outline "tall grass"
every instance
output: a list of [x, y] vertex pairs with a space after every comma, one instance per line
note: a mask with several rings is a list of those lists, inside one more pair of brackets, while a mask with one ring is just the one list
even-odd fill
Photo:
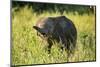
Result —
[[26, 7], [19, 9], [21, 10], [15, 11], [15, 8], [12, 8], [12, 65], [17, 65], [34, 64], [40, 64], [55, 63], [68, 62], [67, 60], [69, 59], [69, 62], [74, 62], [85, 61], [94, 61], [96, 60], [95, 49], [96, 51], [95, 45], [96, 47], [95, 40], [95, 15], [93, 14], [84, 14], [82, 15], [70, 13], [64, 13], [64, 15], [68, 18], [72, 20], [76, 27], [77, 28], [78, 36], [75, 52], [72, 57], [67, 58], [67, 54], [65, 50], [61, 54], [61, 50], [58, 45], [61, 45], [58, 43], [54, 43], [54, 44], [51, 50], [51, 54], [50, 55], [48, 54], [46, 46], [49, 44], [43, 40], [39, 37], [37, 36], [36, 31], [32, 27], [40, 17], [48, 17], [53, 16], [51, 17], [60, 16], [60, 13], [58, 11], [55, 13], [51, 12], [53, 13], [46, 12], [42, 13], [43, 14], [37, 15], [34, 11], [33, 13], [32, 8], [28, 8], [26, 5]]

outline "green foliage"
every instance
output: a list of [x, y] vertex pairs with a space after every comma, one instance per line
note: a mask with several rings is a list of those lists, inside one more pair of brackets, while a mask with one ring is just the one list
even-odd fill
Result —
[[[58, 3], [60, 4], [54, 3], [45, 3], [33, 2], [29, 2], [21, 1], [23, 2], [19, 1], [12, 1], [12, 7], [15, 7], [22, 8], [27, 5], [29, 6], [27, 7], [32, 7], [34, 12], [38, 14], [40, 14], [46, 11], [51, 13], [54, 12], [59, 11], [60, 14], [63, 14], [64, 11], [67, 13], [73, 12], [75, 15], [77, 11], [78, 14], [82, 14], [87, 13], [87, 14], [94, 13], [94, 7], [96, 6], [91, 6], [91, 9], [90, 6], [86, 5], [87, 6], [83, 5], [79, 5], [69, 4], [62, 4]], [[74, 6], [74, 7], [73, 8], [73, 6]]]
[[96, 60], [96, 56], [95, 51], [96, 50], [95, 45], [96, 47], [95, 40], [95, 15], [93, 14], [86, 14], [80, 15], [76, 13], [77, 14], [70, 13], [72, 12], [68, 13], [64, 12], [64, 15], [73, 21], [77, 29], [78, 34], [77, 45], [75, 51], [75, 52], [71, 57], [67, 58], [67, 52], [64, 50], [61, 54], [61, 50], [59, 46], [60, 44], [55, 42], [51, 50], [51, 54], [48, 54], [46, 46], [48, 45], [47, 42], [46, 42], [39, 37], [37, 35], [36, 30], [35, 30], [32, 28], [33, 26], [40, 17], [47, 17], [52, 16], [52, 17], [61, 15], [60, 14], [59, 11], [54, 12], [50, 13], [46, 11], [43, 13], [39, 15], [36, 14], [31, 7], [26, 6], [16, 11], [14, 10], [17, 8], [12, 8], [12, 65], [17, 65], [34, 64], [40, 64], [55, 63], [68, 62], [67, 60], [69, 59], [69, 62], [74, 62], [85, 61], [94, 61]]

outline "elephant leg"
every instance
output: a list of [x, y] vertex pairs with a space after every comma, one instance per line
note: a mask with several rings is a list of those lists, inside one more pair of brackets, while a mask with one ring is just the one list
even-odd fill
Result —
[[51, 40], [49, 39], [47, 40], [49, 44], [48, 47], [48, 54], [52, 53], [51, 52], [51, 48], [53, 44]]

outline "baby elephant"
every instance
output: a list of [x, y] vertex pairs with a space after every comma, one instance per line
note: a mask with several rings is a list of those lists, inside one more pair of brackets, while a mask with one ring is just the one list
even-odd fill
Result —
[[64, 16], [59, 16], [57, 17], [51, 17], [43, 18], [39, 19], [35, 26], [32, 27], [37, 30], [39, 36], [46, 40], [47, 41], [49, 45], [48, 44], [48, 48], [49, 54], [51, 49], [51, 48], [53, 44], [53, 40], [57, 41], [57, 42], [62, 44], [61, 47], [62, 45], [61, 49], [63, 50], [64, 47], [68, 52], [72, 52], [76, 45], [77, 35], [77, 31], [75, 27], [75, 26], [72, 21]]

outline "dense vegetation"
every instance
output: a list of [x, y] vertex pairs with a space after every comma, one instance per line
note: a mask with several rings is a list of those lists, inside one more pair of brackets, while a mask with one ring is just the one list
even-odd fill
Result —
[[[38, 3], [20, 2], [13, 1], [12, 4], [12, 65], [20, 65], [37, 64], [41, 64], [56, 63], [71, 62], [88, 61], [95, 61], [96, 59], [96, 53], [95, 34], [95, 14], [94, 10], [89, 7], [91, 6], [68, 5], [62, 4], [47, 4], [41, 3], [43, 4]], [[73, 21], [77, 29], [78, 33], [77, 45], [75, 51], [75, 52], [72, 57], [67, 58], [68, 55], [64, 49], [63, 53], [60, 52], [59, 43], [55, 42], [52, 48], [50, 56], [48, 53], [46, 47], [48, 44], [43, 40], [39, 37], [37, 36], [36, 32], [37, 31], [33, 29], [32, 26], [35, 25], [37, 20], [41, 17], [48, 17], [53, 16], [51, 17], [57, 16], [61, 16], [59, 15], [63, 15], [65, 16]], [[66, 60], [70, 59], [69, 60], [69, 61]]]
[[[89, 14], [90, 13], [94, 13], [94, 7], [92, 6], [87, 5], [89, 6], [86, 5], [82, 6], [83, 5], [79, 5], [67, 4], [69, 5], [64, 4], [50, 3], [39, 3], [35, 2], [37, 3], [28, 2], [14, 1], [13, 0], [12, 5], [13, 9], [14, 7], [18, 7], [20, 8], [16, 10], [18, 10], [22, 8], [26, 5], [28, 5], [29, 9], [31, 6], [34, 10], [33, 11], [39, 14], [40, 13], [42, 13], [46, 11], [51, 12], [49, 13], [59, 11], [59, 13], [63, 14], [64, 12], [68, 13], [69, 12], [73, 12], [75, 15], [75, 12], [78, 12], [80, 14], [84, 14], [85, 13]], [[65, 7], [65, 5], [66, 5], [66, 6]], [[73, 6], [74, 6], [74, 7], [73, 8]]]

